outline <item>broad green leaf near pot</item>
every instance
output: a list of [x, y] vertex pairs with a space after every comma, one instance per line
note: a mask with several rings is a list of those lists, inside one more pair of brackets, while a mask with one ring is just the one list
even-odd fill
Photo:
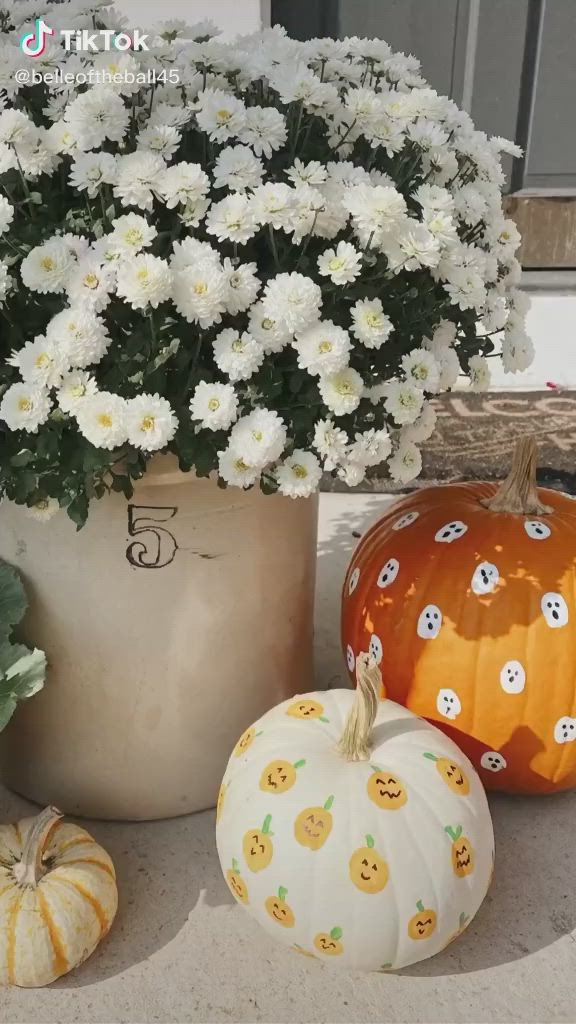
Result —
[[0, 731], [6, 726], [16, 708], [18, 701], [31, 697], [43, 687], [46, 673], [46, 654], [38, 649], [30, 650], [27, 646], [11, 641], [11, 628], [22, 620], [27, 604], [25, 591], [15, 569], [0, 561]]
[[10, 627], [18, 624], [22, 619], [27, 607], [27, 601], [25, 591], [17, 572], [6, 563], [0, 561], [0, 636], [8, 634]]

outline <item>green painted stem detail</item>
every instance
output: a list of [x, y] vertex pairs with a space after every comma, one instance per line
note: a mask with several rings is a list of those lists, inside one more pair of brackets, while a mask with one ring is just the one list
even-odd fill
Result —
[[273, 817], [269, 814], [265, 817], [262, 828], [262, 832], [264, 835], [268, 835], [272, 834], [270, 831], [271, 817]]
[[286, 897], [288, 891], [285, 887], [281, 886], [280, 886], [278, 890], [278, 897], [280, 901], [284, 901]]
[[367, 833], [366, 838], [366, 844], [368, 848], [372, 849], [375, 845], [373, 837]]
[[324, 805], [324, 810], [329, 811], [331, 810], [334, 801], [334, 797], [332, 794], [327, 800]]
[[331, 930], [330, 935], [331, 939], [336, 941], [342, 939], [343, 932], [340, 927], [335, 927]]
[[427, 752], [423, 754], [424, 757], [431, 760], [435, 761], [435, 762], [439, 760], [437, 756], [432, 753]]
[[239, 864], [238, 864], [237, 860], [233, 858], [232, 861], [232, 869], [235, 873], [239, 874], [240, 872]]
[[416, 904], [417, 908], [417, 909], [420, 913], [424, 912], [425, 907], [422, 900], [418, 900]]
[[301, 759], [293, 764], [293, 767], [296, 769], [303, 767], [306, 763], [305, 759]]

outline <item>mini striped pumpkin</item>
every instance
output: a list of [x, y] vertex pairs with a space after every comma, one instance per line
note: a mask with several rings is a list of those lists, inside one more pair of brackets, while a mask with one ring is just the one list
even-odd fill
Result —
[[47, 985], [76, 967], [89, 956], [109, 930], [117, 909], [117, 890], [114, 866], [109, 856], [83, 828], [61, 821], [61, 812], [49, 806], [35, 818], [24, 819], [14, 824], [0, 826], [0, 983], [28, 987], [39, 987]]

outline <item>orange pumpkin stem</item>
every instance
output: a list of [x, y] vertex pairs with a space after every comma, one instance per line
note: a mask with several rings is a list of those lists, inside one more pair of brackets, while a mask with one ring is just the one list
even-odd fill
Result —
[[371, 753], [371, 734], [378, 708], [380, 691], [382, 686], [382, 677], [378, 665], [372, 656], [366, 653], [360, 653], [356, 660], [356, 672], [357, 688], [355, 694], [355, 701], [348, 715], [338, 747], [340, 753], [349, 761], [369, 760]]
[[13, 866], [13, 873], [16, 880], [20, 885], [36, 887], [46, 870], [42, 862], [43, 853], [49, 836], [55, 824], [64, 815], [56, 807], [48, 806], [35, 819], [30, 827], [25, 841], [21, 860]]
[[543, 515], [551, 513], [554, 509], [540, 501], [536, 481], [537, 453], [537, 446], [533, 436], [517, 439], [511, 467], [509, 474], [492, 497], [482, 501], [483, 505], [492, 512], [522, 515], [533, 514]]

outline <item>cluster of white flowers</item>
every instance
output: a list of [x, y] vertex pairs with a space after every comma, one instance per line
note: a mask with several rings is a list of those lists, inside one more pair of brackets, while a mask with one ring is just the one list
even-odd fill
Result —
[[[519, 233], [502, 212], [500, 152], [516, 153], [514, 145], [476, 131], [468, 115], [426, 85], [415, 58], [393, 53], [385, 42], [360, 39], [293, 41], [279, 27], [221, 44], [211, 24], [171, 23], [155, 26], [149, 51], [132, 54], [69, 54], [51, 39], [38, 64], [63, 71], [107, 67], [119, 72], [178, 67], [181, 85], [99, 84], [86, 87], [51, 85], [42, 111], [52, 127], [35, 124], [12, 72], [21, 65], [20, 36], [47, 4], [24, 1], [5, 15], [11, 25], [0, 45], [0, 305], [10, 323], [11, 304], [25, 311], [28, 294], [46, 315], [5, 357], [0, 419], [19, 440], [63, 421], [96, 448], [114, 451], [128, 445], [147, 454], [178, 446], [181, 435], [212, 452], [212, 464], [225, 482], [245, 488], [261, 481], [295, 498], [314, 492], [324, 470], [355, 486], [370, 468], [386, 461], [393, 480], [408, 484], [422, 468], [419, 446], [435, 429], [432, 399], [466, 375], [475, 390], [490, 386], [489, 357], [500, 358], [507, 372], [526, 369], [534, 353], [525, 329], [526, 302], [517, 290]], [[122, 28], [122, 20], [101, 0], [75, 0], [48, 9], [51, 26]], [[51, 188], [67, 205], [65, 228], [50, 207]], [[19, 218], [38, 233], [33, 245], [17, 230]], [[491, 336], [502, 331], [500, 357]]]

